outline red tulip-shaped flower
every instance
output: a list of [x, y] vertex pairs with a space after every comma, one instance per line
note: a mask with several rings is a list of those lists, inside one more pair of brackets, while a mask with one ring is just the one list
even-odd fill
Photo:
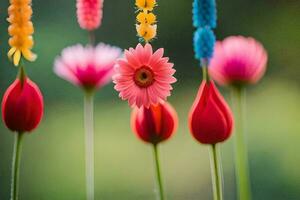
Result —
[[132, 115], [131, 122], [133, 130], [139, 138], [148, 143], [154, 144], [155, 145], [170, 138], [177, 129], [178, 122], [178, 118], [176, 112], [173, 108], [169, 103], [162, 103], [164, 104], [152, 105], [148, 108], [144, 107], [138, 108], [137, 107], [133, 110]]
[[3, 120], [8, 129], [21, 133], [25, 132], [29, 132], [36, 128], [40, 122], [43, 114], [43, 98], [41, 93], [37, 85], [28, 78], [24, 77], [23, 83], [18, 77], [8, 89], [7, 89], [4, 95], [2, 102], [2, 114]]
[[230, 137], [232, 131], [233, 123], [233, 117], [231, 112], [227, 104], [224, 99], [221, 95], [213, 82], [214, 81], [203, 81], [201, 85], [195, 101], [190, 112], [189, 119], [189, 127], [192, 134], [200, 143], [207, 144], [215, 144], [224, 141]]

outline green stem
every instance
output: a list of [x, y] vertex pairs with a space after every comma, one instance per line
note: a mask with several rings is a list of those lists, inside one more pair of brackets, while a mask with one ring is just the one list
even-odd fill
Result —
[[11, 192], [11, 200], [16, 200], [18, 199], [19, 185], [19, 174], [21, 157], [22, 143], [23, 133], [16, 133], [15, 138], [13, 155], [12, 166]]
[[96, 44], [96, 40], [95, 31], [89, 31], [88, 33], [88, 37], [90, 45], [93, 46]]
[[232, 101], [234, 110], [235, 118], [235, 160], [236, 180], [238, 196], [238, 199], [243, 200], [251, 200], [251, 193], [249, 173], [248, 164], [248, 155], [246, 142], [245, 137], [244, 122], [245, 124], [245, 91], [243, 87], [238, 86], [233, 88], [232, 93]]
[[94, 200], [94, 129], [93, 108], [94, 104], [93, 99], [93, 95], [89, 93], [86, 93], [84, 100], [84, 114], [85, 134], [85, 145], [86, 151], [85, 149], [86, 157], [85, 155], [86, 161], [86, 184], [87, 196], [87, 200]]
[[202, 59], [201, 61], [201, 65], [202, 71], [203, 80], [207, 81], [211, 80], [210, 79], [208, 71], [208, 61], [206, 59]]
[[160, 166], [159, 156], [158, 149], [157, 145], [153, 145], [155, 165], [156, 167], [156, 174], [157, 180], [159, 191], [159, 200], [163, 200], [165, 199], [164, 197], [164, 193], [162, 179], [161, 173]]
[[211, 170], [212, 180], [213, 188], [214, 200], [223, 200], [223, 180], [221, 163], [221, 159], [217, 144], [214, 144], [210, 146], [210, 152]]

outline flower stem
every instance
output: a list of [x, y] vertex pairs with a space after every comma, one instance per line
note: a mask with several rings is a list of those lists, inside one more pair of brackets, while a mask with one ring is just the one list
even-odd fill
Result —
[[162, 179], [160, 167], [159, 154], [157, 145], [153, 145], [153, 150], [155, 163], [156, 171], [157, 185], [158, 183], [159, 194], [158, 198], [159, 200], [163, 200], [165, 199], [164, 197], [164, 193]]
[[16, 200], [18, 199], [19, 185], [19, 173], [21, 157], [22, 143], [23, 133], [16, 133], [15, 138], [14, 145], [13, 158], [12, 163], [12, 167], [11, 192], [11, 200]]
[[93, 46], [96, 44], [96, 39], [95, 32], [93, 31], [89, 31], [88, 34], [89, 43], [92, 47]]
[[208, 71], [208, 60], [204, 59], [201, 60], [201, 64], [202, 72], [203, 80], [208, 81], [210, 81], [210, 79]]
[[232, 91], [232, 99], [235, 116], [235, 160], [236, 180], [238, 196], [238, 199], [243, 200], [251, 200], [251, 193], [249, 173], [248, 164], [248, 155], [246, 142], [245, 137], [244, 124], [245, 116], [244, 118], [245, 112], [244, 108], [245, 106], [245, 91], [243, 87], [234, 87]]
[[222, 174], [221, 159], [219, 151], [218, 153], [218, 148], [217, 144], [214, 144], [210, 146], [210, 152], [211, 170], [212, 180], [213, 188], [214, 200], [223, 200], [223, 178]]
[[87, 200], [94, 200], [94, 128], [93, 109], [94, 103], [93, 98], [93, 94], [87, 93], [86, 94], [84, 100], [84, 115], [85, 135], [85, 149], [86, 157], [85, 155], [86, 163], [86, 184], [87, 196]]

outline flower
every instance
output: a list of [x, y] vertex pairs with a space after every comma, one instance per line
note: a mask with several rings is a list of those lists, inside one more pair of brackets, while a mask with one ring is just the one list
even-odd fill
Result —
[[154, 38], [156, 37], [157, 33], [157, 25], [143, 24], [138, 25], [137, 23], [136, 28], [137, 32], [139, 37], [143, 38], [146, 42], [148, 42]]
[[227, 38], [223, 41], [217, 42], [215, 48], [215, 52], [209, 66], [209, 72], [212, 78], [222, 85], [227, 85], [231, 84], [235, 85], [248, 84], [253, 84], [259, 81], [265, 73], [268, 56], [266, 51], [260, 43], [253, 38], [248, 38], [240, 36], [232, 36]]
[[41, 120], [43, 115], [43, 108], [44, 106], [43, 101], [43, 97], [37, 85], [28, 78], [25, 77], [22, 82], [18, 77], [9, 87], [6, 91], [3, 98], [2, 103], [2, 117], [5, 124], [10, 131], [15, 131], [19, 133], [30, 132], [37, 127]]
[[85, 47], [81, 45], [77, 45], [65, 48], [62, 52], [61, 57], [59, 57], [55, 60], [54, 69], [55, 73], [62, 78], [67, 80], [75, 85], [82, 87], [85, 91], [92, 91], [110, 82], [113, 74], [113, 69], [116, 59], [120, 57], [122, 53], [120, 48], [114, 47], [101, 43], [95, 47], [89, 46]]
[[101, 22], [103, 14], [102, 7], [103, 9], [103, 0], [77, 0], [77, 19], [79, 24], [81, 28], [90, 31], [97, 29], [101, 24]]
[[138, 8], [138, 9], [148, 11], [152, 11], [156, 4], [156, 0], [136, 0], [136, 3], [135, 3]]
[[32, 36], [33, 32], [34, 34], [34, 29], [33, 25], [31, 21], [32, 11], [31, 4], [31, 0], [10, 0], [10, 5], [8, 9], [8, 15], [9, 13], [8, 21], [10, 25], [8, 29], [9, 34], [11, 37], [9, 40], [10, 49], [8, 53], [8, 57], [12, 60], [15, 66], [18, 66], [22, 55], [26, 59], [30, 61], [34, 61], [37, 57], [31, 50], [34, 44]]
[[140, 12], [137, 16], [137, 21], [142, 24], [152, 24], [156, 23], [156, 15], [152, 13], [144, 12]]
[[148, 42], [155, 38], [157, 34], [157, 25], [155, 24], [156, 22], [156, 15], [151, 12], [156, 4], [156, 0], [136, 0], [136, 5], [140, 11], [136, 18], [137, 22], [136, 26], [137, 34], [140, 38], [146, 42]]
[[151, 44], [146, 44], [144, 47], [139, 43], [135, 49], [131, 48], [129, 50], [125, 50], [125, 58], [119, 59], [117, 62], [115, 67], [116, 73], [113, 77], [113, 81], [115, 84], [115, 89], [119, 92], [119, 96], [124, 100], [128, 100], [130, 105], [133, 107], [135, 106], [140, 107], [144, 106], [148, 108], [153, 104], [163, 103], [166, 99], [171, 93], [172, 88], [171, 84], [176, 82], [176, 80], [173, 76], [176, 70], [173, 67], [173, 63], [169, 63], [169, 58], [163, 56], [164, 52], [163, 48], [158, 49], [154, 54], [152, 48]]
[[201, 27], [203, 28], [205, 27], [216, 28], [217, 22], [217, 18], [216, 1], [214, 0], [194, 0], [193, 5], [193, 25], [197, 28]]
[[152, 105], [148, 108], [144, 107], [138, 108], [137, 107], [133, 110], [131, 118], [131, 125], [132, 129], [137, 136], [142, 140], [148, 143], [154, 144], [155, 145], [170, 138], [176, 130], [178, 123], [178, 119], [177, 114], [173, 107], [168, 103], [162, 103], [164, 104]]
[[212, 80], [208, 82], [203, 81], [198, 92], [197, 97], [193, 105], [189, 115], [189, 125], [190, 131], [196, 140], [204, 144], [215, 144], [227, 140], [230, 136], [232, 132], [233, 122], [233, 116], [229, 107], [224, 99], [221, 95]]
[[[204, 28], [198, 28], [196, 32], [195, 30], [194, 37], [194, 44], [195, 58], [200, 60], [204, 59], [208, 61], [210, 60], [213, 55], [214, 47], [216, 39], [214, 33], [210, 28], [206, 27]], [[207, 66], [203, 66], [201, 67], [205, 67]]]

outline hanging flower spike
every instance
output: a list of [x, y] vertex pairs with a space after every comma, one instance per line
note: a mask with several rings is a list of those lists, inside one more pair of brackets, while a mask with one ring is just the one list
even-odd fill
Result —
[[190, 130], [195, 139], [201, 143], [206, 144], [216, 144], [223, 141], [227, 140], [230, 136], [232, 132], [233, 122], [233, 117], [231, 112], [226, 102], [219, 92], [215, 85], [212, 81], [203, 81], [201, 85], [196, 99], [192, 108], [190, 112], [189, 119], [189, 124]]
[[196, 28], [201, 27], [205, 27], [216, 28], [217, 22], [217, 17], [216, 4], [215, 0], [194, 0], [193, 5], [193, 24]]
[[101, 87], [110, 82], [113, 74], [114, 70], [113, 70], [115, 62], [122, 54], [121, 49], [117, 47], [113, 47], [109, 45], [103, 44], [102, 43], [94, 47], [90, 46], [84, 47], [81, 45], [79, 45], [68, 47], [62, 51], [62, 55], [56, 59], [54, 66], [54, 70], [57, 75], [73, 84], [82, 88], [87, 91], [93, 91]]
[[156, 6], [156, 1], [154, 0], [136, 0], [136, 5], [141, 12], [137, 15], [137, 21], [136, 28], [138, 36], [144, 40], [146, 42], [148, 42], [155, 38], [157, 34], [157, 25], [155, 24], [156, 22], [156, 15], [152, 13], [153, 8]]
[[103, 10], [103, 0], [77, 0], [77, 19], [80, 26], [83, 29], [90, 31], [97, 29], [101, 24], [103, 13], [102, 8]]
[[176, 130], [178, 125], [178, 118], [176, 112], [172, 106], [168, 103], [162, 103], [164, 104], [152, 105], [148, 108], [144, 107], [139, 108], [135, 108], [132, 113], [131, 120], [131, 125], [133, 130], [140, 139], [148, 143], [155, 145], [166, 140], [170, 138]]
[[166, 99], [171, 93], [172, 88], [171, 84], [176, 82], [176, 78], [173, 77], [176, 70], [173, 67], [173, 63], [168, 62], [169, 58], [163, 56], [164, 50], [163, 48], [159, 49], [154, 53], [150, 44], [146, 44], [144, 47], [139, 43], [135, 49], [131, 48], [125, 51], [125, 58], [118, 60], [115, 66], [116, 73], [113, 77], [113, 81], [115, 84], [115, 89], [119, 92], [119, 96], [124, 100], [128, 100], [129, 104], [133, 107], [135, 106], [140, 107], [144, 106], [147, 108], [149, 108], [151, 104], [156, 105], [159, 103], [163, 103]]
[[43, 108], [44, 106], [43, 101], [43, 97], [37, 85], [28, 78], [25, 78], [22, 82], [18, 77], [14, 82], [6, 91], [3, 98], [2, 103], [2, 117], [5, 124], [10, 131], [15, 131], [19, 133], [30, 132], [37, 127], [41, 120], [43, 115]]
[[32, 11], [31, 4], [31, 0], [10, 0], [10, 5], [8, 9], [8, 15], [9, 13], [8, 21], [10, 25], [8, 29], [9, 34], [11, 37], [9, 40], [9, 44], [11, 48], [8, 53], [8, 57], [12, 60], [15, 66], [18, 66], [22, 56], [29, 61], [34, 61], [37, 57], [31, 50], [34, 44], [32, 36], [33, 32], [34, 34], [34, 29], [33, 25], [31, 21]]
[[194, 44], [195, 58], [199, 60], [205, 59], [209, 61], [213, 55], [214, 51], [214, 47], [216, 39], [214, 34], [212, 30], [210, 28], [205, 27], [205, 28], [198, 28], [194, 35]]
[[267, 53], [263, 46], [257, 41], [253, 38], [248, 38], [240, 36], [232, 36], [227, 38], [223, 41], [218, 42], [215, 46], [215, 54], [210, 64], [209, 68], [209, 72], [212, 78], [222, 85], [231, 85], [229, 84], [238, 85], [253, 84], [259, 81], [265, 73], [268, 59]]
[[136, 0], [136, 3], [135, 3], [138, 9], [141, 10], [148, 11], [152, 11], [156, 5], [156, 0]]

